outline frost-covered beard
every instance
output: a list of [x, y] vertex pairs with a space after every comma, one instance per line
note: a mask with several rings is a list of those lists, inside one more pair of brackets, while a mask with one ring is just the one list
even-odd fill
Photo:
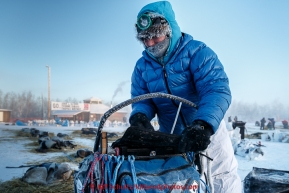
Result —
[[159, 58], [164, 56], [168, 48], [170, 43], [170, 39], [169, 38], [165, 38], [164, 40], [160, 42], [153, 46], [149, 47], [147, 47], [147, 51], [153, 56], [156, 58]]

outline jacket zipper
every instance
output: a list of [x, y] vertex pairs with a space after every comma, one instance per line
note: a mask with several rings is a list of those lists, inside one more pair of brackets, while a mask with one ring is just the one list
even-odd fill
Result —
[[[170, 90], [168, 85], [167, 74], [165, 68], [165, 66], [163, 62], [163, 57], [160, 61], [162, 66], [163, 66], [163, 71], [165, 83], [167, 90], [169, 94], [172, 94]], [[184, 126], [187, 127], [188, 127], [185, 120], [184, 116], [182, 112], [182, 110], [180, 110], [180, 114], [181, 120]], [[172, 100], [172, 102], [178, 109], [178, 106], [174, 100]]]

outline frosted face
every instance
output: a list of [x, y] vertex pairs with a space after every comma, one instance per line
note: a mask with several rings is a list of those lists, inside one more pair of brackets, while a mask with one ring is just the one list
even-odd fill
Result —
[[168, 48], [170, 43], [170, 39], [168, 38], [166, 38], [161, 41], [157, 43], [152, 44], [152, 46], [147, 47], [147, 51], [155, 57], [155, 58], [159, 58], [164, 56]]

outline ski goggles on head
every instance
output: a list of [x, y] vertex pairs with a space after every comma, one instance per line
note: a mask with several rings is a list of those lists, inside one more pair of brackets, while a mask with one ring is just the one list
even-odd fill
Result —
[[166, 20], [164, 18], [158, 17], [151, 18], [153, 17], [151, 17], [147, 14], [142, 14], [137, 20], [136, 27], [137, 25], [137, 31], [139, 32], [147, 29], [153, 25], [156, 24], [161, 24], [166, 23]]

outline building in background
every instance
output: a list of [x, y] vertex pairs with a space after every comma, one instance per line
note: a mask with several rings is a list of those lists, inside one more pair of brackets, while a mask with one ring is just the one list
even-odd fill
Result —
[[[88, 122], [93, 121], [100, 121], [100, 120], [104, 113], [108, 111], [111, 107], [108, 106], [103, 104], [101, 99], [94, 97], [92, 97], [87, 99], [83, 100], [83, 103], [77, 103], [55, 102], [51, 102], [51, 104], [52, 114], [54, 118], [67, 119], [67, 120], [80, 121]], [[127, 118], [128, 112], [125, 110], [120, 109], [120, 110], [112, 114], [108, 119], [109, 121], [113, 121], [126, 122]]]
[[10, 122], [11, 110], [5, 109], [0, 109], [0, 122]]

